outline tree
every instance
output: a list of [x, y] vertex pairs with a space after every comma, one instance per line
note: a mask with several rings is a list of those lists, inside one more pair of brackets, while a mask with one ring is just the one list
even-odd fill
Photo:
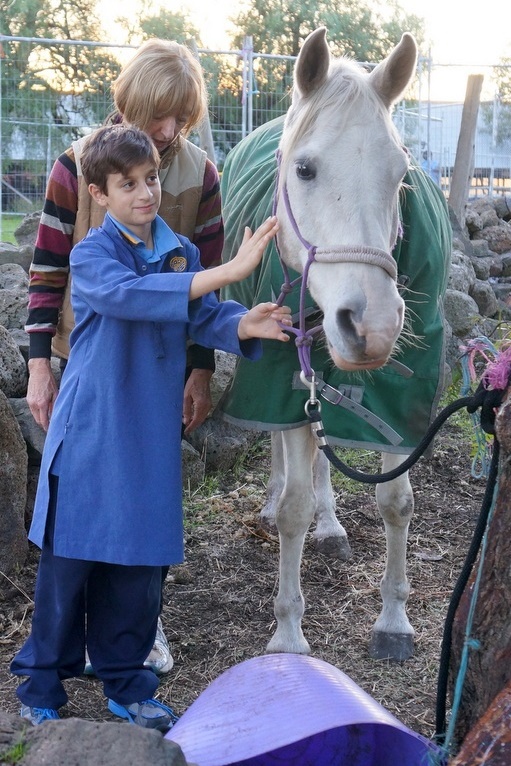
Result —
[[[501, 146], [511, 140], [511, 58], [503, 58], [498, 66], [494, 68], [494, 77], [496, 82], [498, 95], [497, 109], [496, 114], [493, 105], [487, 105], [484, 109], [483, 113], [485, 123], [489, 132], [495, 135], [495, 143], [497, 147]], [[495, 132], [493, 123], [496, 117], [497, 121]]]
[[412, 31], [418, 38], [418, 42], [423, 42], [422, 21], [416, 16], [407, 16], [396, 1], [385, 7], [385, 16], [380, 15], [373, 7], [360, 0], [252, 0], [250, 7], [232, 20], [238, 30], [233, 38], [236, 46], [241, 47], [244, 35], [252, 35], [255, 52], [296, 56], [307, 34], [322, 24], [327, 27], [330, 46], [334, 55], [346, 55], [362, 62], [379, 62], [399, 40], [403, 31]]
[[140, 0], [138, 6], [139, 10], [128, 17], [119, 17], [118, 22], [126, 31], [128, 42], [138, 45], [143, 41], [150, 38], [157, 38], [176, 41], [185, 44], [189, 39], [194, 39], [200, 48], [201, 43], [199, 31], [190, 20], [188, 14], [180, 12], [171, 12], [161, 7], [157, 14], [153, 14], [146, 0]]
[[[89, 126], [102, 122], [109, 108], [109, 84], [119, 71], [120, 64], [107, 49], [68, 42], [83, 40], [100, 41], [102, 36], [100, 23], [96, 13], [96, 0], [0, 0], [0, 28], [3, 34], [14, 37], [36, 38], [34, 41], [7, 40], [2, 43], [1, 60], [3, 171], [27, 182], [28, 174], [34, 178], [34, 184], [44, 190], [44, 180], [49, 161], [69, 145], [70, 141], [81, 133], [82, 126]], [[9, 162], [4, 159], [16, 156], [24, 159]], [[51, 39], [52, 43], [38, 42], [38, 39]]]
[[60, 42], [74, 40], [101, 41], [101, 26], [96, 13], [96, 0], [29, 0], [13, 0], [0, 6], [0, 24], [6, 35], [53, 39], [52, 44], [11, 41], [3, 43], [2, 80], [2, 95], [7, 101], [3, 108], [3, 119], [7, 117], [18, 122], [37, 119], [52, 120], [56, 123], [70, 122], [70, 111], [77, 122], [77, 109], [90, 119], [102, 121], [104, 115], [104, 105], [106, 89], [119, 70], [119, 62], [104, 49]]

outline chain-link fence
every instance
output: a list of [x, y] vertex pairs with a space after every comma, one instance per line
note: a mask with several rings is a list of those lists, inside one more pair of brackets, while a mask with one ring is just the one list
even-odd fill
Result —
[[[63, 41], [0, 36], [0, 65], [1, 97], [0, 144], [1, 209], [4, 213], [36, 211], [42, 207], [47, 176], [55, 159], [77, 137], [101, 124], [112, 108], [110, 84], [133, 51], [130, 46], [80, 41]], [[251, 49], [251, 38], [246, 38], [244, 48], [238, 51], [196, 51], [204, 71], [209, 95], [209, 114], [216, 163], [221, 171], [227, 152], [257, 126], [285, 112], [288, 108], [294, 57], [262, 55]], [[448, 195], [461, 121], [463, 95], [458, 103], [434, 103], [428, 98], [436, 78], [444, 76], [442, 68], [434, 66], [429, 59], [421, 58], [416, 77], [403, 102], [396, 107], [394, 119], [403, 142]], [[474, 193], [511, 191], [511, 141], [500, 138], [503, 115], [508, 119], [511, 105], [495, 101], [481, 104], [474, 159]]]

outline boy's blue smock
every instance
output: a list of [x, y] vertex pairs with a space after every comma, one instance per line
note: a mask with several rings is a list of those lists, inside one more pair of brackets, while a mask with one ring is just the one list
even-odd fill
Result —
[[187, 338], [200, 344], [256, 359], [262, 354], [259, 340], [239, 342], [237, 328], [246, 309], [232, 300], [220, 304], [213, 293], [189, 302], [189, 289], [194, 273], [201, 270], [198, 250], [186, 238], [176, 235], [176, 247], [164, 261], [176, 270], [172, 273], [149, 273], [152, 267], [139, 257], [111, 220], [106, 219], [102, 227], [91, 231], [71, 252], [72, 300], [77, 324], [70, 338], [71, 352], [46, 438], [32, 524], [28, 538], [40, 547], [43, 542], [49, 498], [48, 476], [55, 453], [62, 442], [54, 544], [54, 555], [119, 564], [156, 566], [177, 563], [183, 559], [181, 455], [181, 427]]

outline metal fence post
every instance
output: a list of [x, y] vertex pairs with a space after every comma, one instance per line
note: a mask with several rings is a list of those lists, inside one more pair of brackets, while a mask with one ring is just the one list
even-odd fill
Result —
[[252, 36], [245, 36], [243, 44], [242, 55], [242, 129], [242, 139], [252, 131], [253, 121], [253, 99], [252, 91], [253, 69], [253, 40]]
[[247, 92], [248, 96], [247, 125], [248, 134], [253, 131], [254, 91], [253, 82], [254, 84], [254, 63], [253, 40], [252, 36], [245, 38], [249, 41], [248, 52]]

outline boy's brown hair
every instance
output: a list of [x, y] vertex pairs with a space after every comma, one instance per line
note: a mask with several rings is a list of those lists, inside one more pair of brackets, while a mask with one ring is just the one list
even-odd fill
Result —
[[135, 127], [120, 125], [109, 125], [98, 129], [87, 139], [82, 150], [80, 161], [83, 176], [87, 184], [93, 184], [99, 188], [102, 193], [107, 194], [107, 181], [109, 175], [118, 173], [127, 174], [134, 167], [150, 161], [158, 171], [160, 163], [160, 155], [150, 138], [142, 131]]

